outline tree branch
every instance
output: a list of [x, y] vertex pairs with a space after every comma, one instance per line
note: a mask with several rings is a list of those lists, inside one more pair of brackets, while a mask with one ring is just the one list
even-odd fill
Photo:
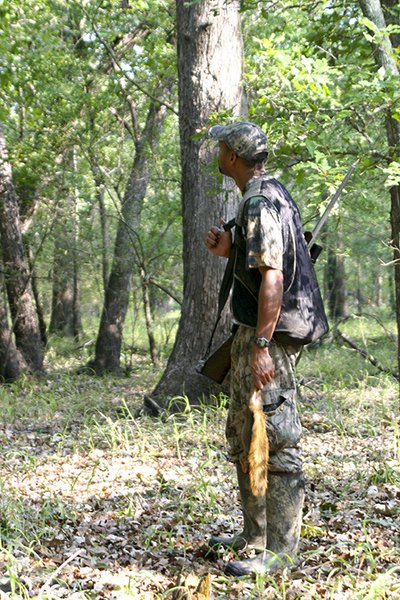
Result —
[[133, 139], [136, 137], [134, 132], [131, 128], [129, 124], [127, 122], [118, 112], [114, 107], [110, 107], [109, 110], [124, 127], [128, 132]]
[[390, 369], [384, 366], [372, 355], [362, 348], [358, 347], [356, 343], [350, 338], [344, 334], [337, 331], [337, 338], [341, 340], [370, 362], [372, 364], [380, 371], [387, 374], [392, 375], [395, 379], [399, 380], [399, 374], [394, 372]]
[[165, 293], [181, 306], [182, 304], [182, 300], [181, 300], [172, 292], [166, 288], [166, 287], [154, 280], [154, 278], [150, 276], [148, 279], [149, 284], [150, 283], [161, 290]]
[[117, 56], [114, 51], [108, 43], [103, 39], [98, 30], [96, 26], [92, 20], [86, 9], [82, 6], [82, 10], [88, 19], [90, 23], [94, 33], [97, 38], [109, 54], [113, 62], [124, 75], [128, 80], [131, 83], [140, 91], [149, 98], [154, 101], [164, 106], [173, 113], [178, 116], [179, 113], [169, 104], [161, 100], [150, 93], [137, 83], [137, 81], [130, 76], [127, 72], [122, 69], [121, 65]]

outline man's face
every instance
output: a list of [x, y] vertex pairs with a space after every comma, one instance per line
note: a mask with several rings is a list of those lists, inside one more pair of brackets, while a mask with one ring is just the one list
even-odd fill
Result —
[[219, 143], [219, 152], [218, 161], [219, 169], [220, 173], [227, 176], [232, 177], [232, 165], [231, 158], [232, 160], [233, 151], [227, 146], [225, 142], [221, 141]]

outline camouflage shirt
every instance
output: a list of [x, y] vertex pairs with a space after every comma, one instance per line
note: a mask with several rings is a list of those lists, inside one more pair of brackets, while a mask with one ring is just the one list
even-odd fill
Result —
[[244, 228], [247, 247], [246, 267], [250, 268], [267, 267], [282, 270], [283, 266], [283, 241], [281, 223], [280, 217], [277, 210], [274, 205], [263, 196], [252, 196], [247, 203], [247, 210], [246, 211], [243, 203], [239, 206], [236, 223]]

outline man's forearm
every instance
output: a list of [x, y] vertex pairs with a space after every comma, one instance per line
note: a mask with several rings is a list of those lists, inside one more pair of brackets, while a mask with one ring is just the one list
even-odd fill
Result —
[[256, 336], [261, 337], [272, 338], [280, 313], [282, 301], [283, 289], [283, 275], [281, 271], [274, 269], [260, 269], [262, 276], [261, 287], [260, 285], [258, 304], [258, 315], [256, 331]]
[[[258, 317], [256, 331], [257, 337], [264, 337], [271, 340], [280, 314], [283, 290], [283, 276], [281, 271], [273, 269], [260, 268], [262, 279], [259, 293], [258, 312]], [[268, 347], [260, 347], [255, 344], [253, 346], [251, 364], [254, 384], [257, 389], [261, 389], [275, 377], [275, 368]]]

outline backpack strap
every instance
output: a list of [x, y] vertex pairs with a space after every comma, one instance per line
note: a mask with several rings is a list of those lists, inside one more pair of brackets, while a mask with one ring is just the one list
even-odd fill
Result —
[[[205, 359], [209, 356], [215, 332], [221, 317], [222, 312], [228, 299], [231, 287], [232, 288], [235, 257], [235, 253], [234, 244], [232, 244], [228, 261], [226, 266], [221, 285], [218, 297], [218, 311], [217, 318], [212, 331], [211, 335], [204, 358]], [[230, 231], [236, 224], [235, 218], [231, 220], [223, 225], [223, 229], [226, 231]]]

